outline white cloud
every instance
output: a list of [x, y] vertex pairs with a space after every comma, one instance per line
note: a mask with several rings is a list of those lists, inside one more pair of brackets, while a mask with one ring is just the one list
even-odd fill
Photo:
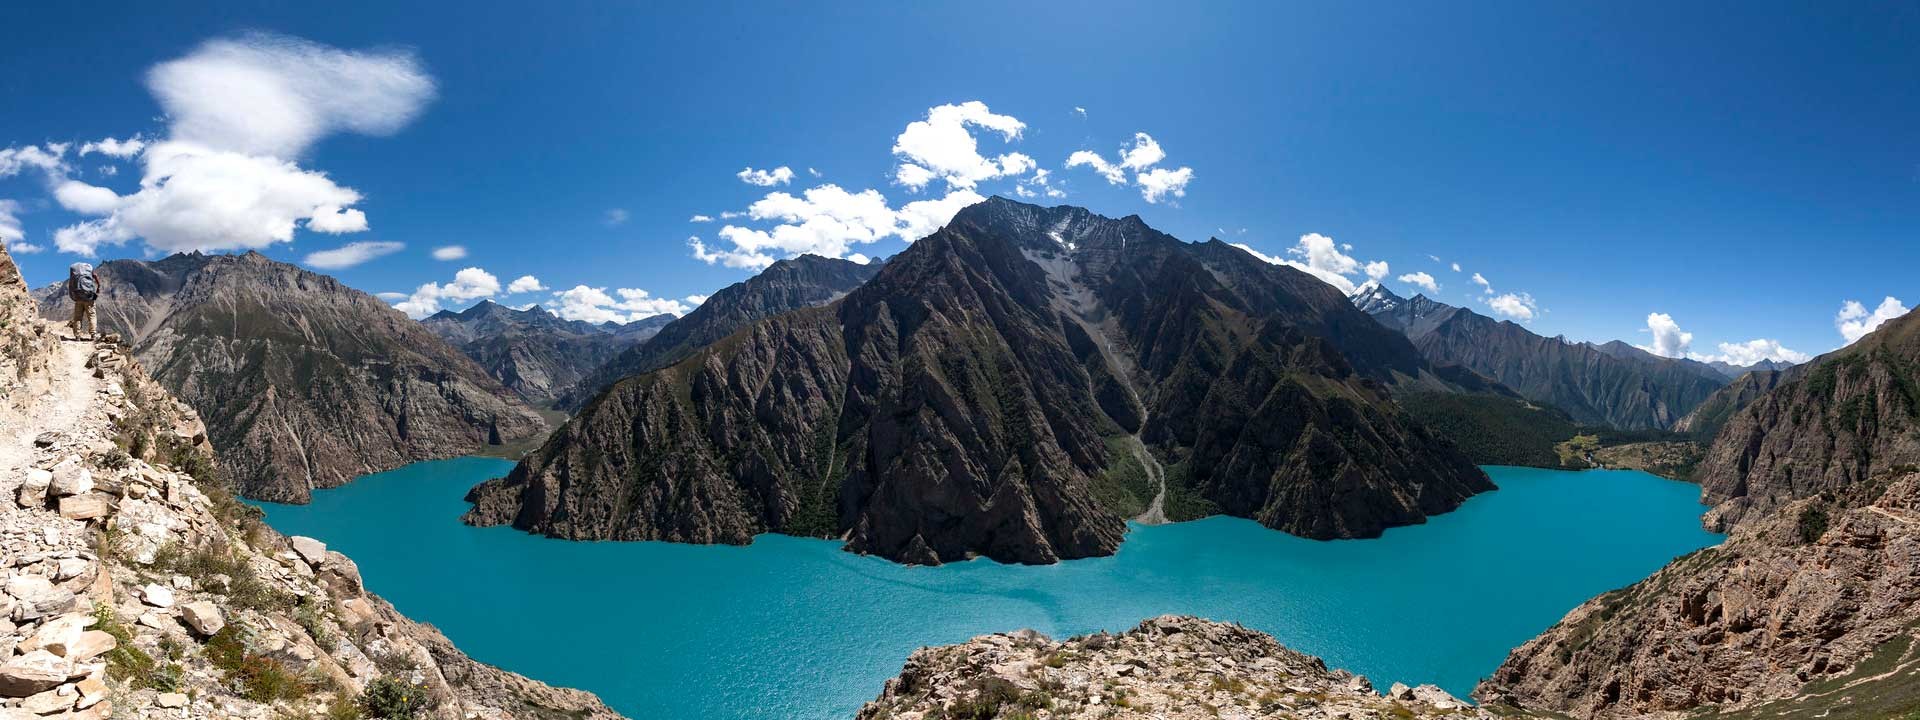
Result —
[[375, 293], [375, 296], [384, 301], [391, 303], [407, 299], [410, 296], [406, 293], [388, 291]]
[[99, 153], [111, 157], [124, 159], [137, 155], [148, 144], [138, 134], [125, 140], [120, 140], [110, 137], [97, 141], [84, 143], [79, 149], [78, 154], [84, 156], [95, 153]]
[[395, 308], [416, 319], [420, 319], [439, 311], [441, 301], [459, 302], [493, 297], [500, 292], [501, 286], [496, 276], [478, 267], [468, 267], [457, 272], [453, 281], [443, 284], [429, 282], [420, 286], [404, 300], [394, 304]]
[[1138, 173], [1135, 182], [1141, 187], [1143, 199], [1150, 203], [1157, 203], [1168, 195], [1176, 198], [1185, 196], [1185, 188], [1193, 178], [1192, 168], [1182, 167], [1177, 170], [1168, 170], [1164, 168], [1157, 168]]
[[284, 36], [252, 35], [240, 38], [209, 41], [184, 58], [159, 64], [148, 73], [147, 83], [170, 119], [172, 139], [224, 151], [293, 159], [322, 137], [342, 130], [374, 136], [391, 135], [410, 123], [435, 95], [435, 83], [411, 52], [394, 50], [367, 52], [346, 51]]
[[[157, 65], [147, 73], [147, 85], [166, 112], [170, 125], [168, 139], [145, 144], [140, 190], [120, 198], [110, 215], [59, 230], [54, 241], [64, 251], [91, 256], [103, 245], [120, 245], [139, 237], [155, 252], [257, 248], [292, 240], [297, 226], [325, 233], [359, 232], [369, 228], [364, 212], [352, 207], [362, 196], [319, 172], [300, 168], [293, 160], [321, 138], [340, 131], [382, 136], [396, 132], [416, 117], [435, 94], [434, 83], [411, 53], [401, 51], [351, 52], [281, 36], [253, 35], [204, 43], [187, 56]], [[105, 195], [76, 188], [66, 199], [96, 209], [105, 208]], [[110, 148], [102, 141], [88, 144], [98, 153], [129, 152], [126, 140]]]
[[749, 184], [764, 187], [787, 184], [794, 178], [794, 174], [790, 167], [782, 166], [769, 171], [747, 167], [735, 175], [742, 181]]
[[1017, 140], [1026, 126], [1018, 118], [992, 113], [985, 103], [976, 100], [930, 108], [925, 119], [911, 122], [896, 138], [891, 151], [899, 162], [895, 172], [895, 181], [913, 190], [923, 189], [935, 178], [942, 180], [950, 190], [972, 189], [980, 181], [1023, 174], [1037, 165], [1029, 156], [1010, 152], [990, 159], [980, 153], [977, 140], [968, 127], [975, 127], [999, 133], [1005, 142]]
[[1669, 314], [1662, 313], [1650, 313], [1647, 317], [1647, 330], [1652, 336], [1652, 345], [1638, 346], [1644, 350], [1663, 357], [1680, 358], [1688, 356], [1693, 337], [1692, 333], [1683, 331]]
[[1674, 358], [1684, 357], [1702, 362], [1724, 362], [1738, 366], [1749, 366], [1767, 360], [1801, 363], [1811, 359], [1809, 355], [1783, 347], [1777, 340], [1760, 338], [1738, 343], [1722, 342], [1717, 344], [1719, 354], [1707, 354], [1690, 351], [1694, 333], [1684, 332], [1670, 315], [1663, 313], [1649, 313], [1646, 330], [1652, 337], [1651, 345], [1635, 345], [1641, 349], [1659, 356]]
[[12, 177], [27, 169], [37, 169], [50, 174], [62, 173], [66, 168], [63, 158], [68, 145], [64, 143], [51, 143], [43, 147], [39, 146], [9, 147], [0, 150], [0, 178]]
[[1064, 166], [1070, 168], [1084, 166], [1093, 170], [1112, 184], [1125, 184], [1127, 170], [1134, 170], [1133, 183], [1140, 188], [1143, 199], [1150, 203], [1157, 203], [1164, 199], [1184, 197], [1186, 187], [1193, 179], [1193, 170], [1189, 167], [1174, 169], [1153, 167], [1167, 156], [1163, 148], [1147, 133], [1137, 132], [1131, 145], [1121, 147], [1118, 163], [1110, 162], [1096, 152], [1081, 150], [1070, 154]]
[[687, 295], [685, 299], [689, 304], [697, 306], [704, 303], [710, 296], [702, 294]]
[[17, 201], [9, 199], [0, 199], [0, 240], [8, 244], [8, 249], [14, 252], [20, 252], [18, 246], [25, 236], [23, 226], [18, 217], [20, 206]]
[[1460, 264], [1456, 262], [1451, 263], [1451, 267], [1452, 271], [1457, 272], [1461, 272], [1462, 268]]
[[1534, 300], [1528, 293], [1507, 293], [1491, 298], [1488, 302], [1489, 307], [1497, 314], [1528, 322], [1536, 316], [1537, 306]]
[[696, 223], [703, 223], [712, 222], [714, 218], [710, 216], [702, 214], [694, 214], [689, 220], [689, 222]]
[[510, 283], [507, 287], [507, 294], [518, 294], [530, 292], [542, 292], [548, 289], [537, 277], [530, 275], [523, 275]]
[[122, 197], [111, 216], [60, 229], [55, 242], [63, 251], [92, 256], [101, 245], [119, 245], [138, 237], [160, 252], [257, 248], [292, 240], [297, 223], [305, 219], [310, 230], [335, 233], [366, 230], [366, 215], [348, 207], [360, 200], [359, 192], [337, 185], [323, 174], [272, 158], [217, 150], [187, 143], [168, 141], [151, 146], [145, 153], [146, 173], [138, 192]]
[[610, 227], [622, 225], [630, 219], [630, 214], [628, 210], [620, 208], [613, 208], [606, 211], [604, 215], [604, 223]]
[[102, 175], [110, 177], [117, 176], [119, 172], [119, 168], [112, 165], [99, 165], [96, 170]]
[[1492, 290], [1490, 283], [1486, 278], [1476, 271], [1471, 277], [1472, 282], [1482, 286], [1484, 293], [1490, 294]]
[[1294, 246], [1285, 251], [1287, 257], [1266, 255], [1245, 244], [1233, 245], [1267, 262], [1292, 267], [1307, 273], [1337, 288], [1344, 294], [1353, 295], [1359, 288], [1352, 276], [1364, 271], [1368, 277], [1376, 280], [1387, 275], [1388, 270], [1385, 261], [1363, 263], [1342, 252], [1341, 247], [1328, 237], [1317, 233], [1309, 233], [1300, 237]]
[[1422, 271], [1402, 275], [1398, 277], [1399, 281], [1420, 287], [1431, 293], [1439, 292], [1439, 285], [1433, 276], [1428, 273]]
[[[1389, 264], [1385, 261], [1373, 261], [1365, 264], [1364, 269], [1365, 274], [1372, 280], [1377, 281], [1383, 279], [1390, 273]], [[1346, 249], [1351, 250], [1351, 245], [1344, 245]]]
[[1017, 196], [1024, 198], [1032, 198], [1042, 196], [1049, 198], [1060, 198], [1066, 195], [1064, 191], [1052, 185], [1050, 171], [1043, 168], [1036, 168], [1030, 176], [1019, 181], [1014, 187], [1014, 191]]
[[446, 261], [453, 261], [463, 259], [468, 256], [468, 251], [464, 246], [458, 245], [445, 246], [439, 247], [432, 250], [431, 255], [435, 260]]
[[1810, 355], [1783, 347], [1777, 340], [1761, 338], [1747, 341], [1743, 343], [1719, 343], [1720, 356], [1703, 356], [1695, 355], [1694, 359], [1707, 362], [1722, 361], [1738, 366], [1750, 366], [1766, 360], [1803, 363], [1813, 359]]
[[578, 285], [573, 288], [553, 293], [552, 311], [563, 319], [584, 321], [597, 324], [610, 321], [626, 323], [665, 313], [683, 315], [698, 303], [694, 297], [704, 300], [704, 296], [691, 296], [685, 300], [652, 297], [646, 290], [630, 288], [618, 288], [610, 295], [607, 289]]
[[808, 253], [829, 257], [845, 257], [854, 245], [873, 243], [892, 236], [909, 242], [924, 236], [945, 225], [959, 209], [985, 199], [970, 190], [956, 190], [941, 198], [911, 202], [895, 210], [882, 195], [872, 188], [855, 194], [828, 183], [809, 189], [797, 196], [784, 192], [773, 192], [751, 205], [746, 213], [751, 219], [779, 223], [767, 230], [727, 224], [716, 233], [733, 246], [729, 248], [709, 247], [697, 237], [688, 239], [695, 258], [707, 263], [739, 268], [763, 268], [775, 261], [774, 252], [788, 257]]
[[809, 175], [814, 178], [819, 178], [823, 176], [823, 173], [812, 167], [809, 167], [805, 169]]
[[355, 266], [373, 259], [396, 252], [404, 248], [404, 243], [385, 241], [365, 241], [350, 243], [339, 248], [311, 253], [304, 258], [304, 263], [312, 267], [324, 269], [337, 269]]
[[112, 213], [121, 203], [121, 198], [111, 190], [75, 180], [65, 180], [54, 186], [53, 193], [56, 200], [62, 207], [77, 213], [88, 215], [103, 215]]
[[1871, 332], [1884, 322], [1905, 315], [1910, 310], [1896, 298], [1889, 296], [1870, 312], [1859, 301], [1847, 300], [1835, 317], [1835, 326], [1845, 340], [1844, 344], [1849, 345]]
[[1143, 132], [1136, 132], [1133, 146], [1123, 148], [1120, 158], [1122, 167], [1138, 171], [1154, 166], [1167, 156], [1159, 144], [1149, 135]]
[[1084, 107], [1077, 106], [1073, 107], [1073, 111], [1082, 118], [1087, 117], [1087, 111]]
[[1065, 164], [1067, 168], [1083, 166], [1089, 167], [1102, 176], [1111, 184], [1124, 184], [1126, 180], [1125, 170], [1118, 166], [1108, 162], [1097, 153], [1091, 151], [1081, 150], [1071, 154]]

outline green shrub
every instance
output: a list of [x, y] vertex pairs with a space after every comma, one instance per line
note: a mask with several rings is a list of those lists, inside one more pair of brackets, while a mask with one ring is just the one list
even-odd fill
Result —
[[1829, 526], [1830, 519], [1824, 503], [1816, 503], [1808, 506], [1802, 510], [1797, 520], [1798, 535], [1803, 543], [1810, 544], [1815, 542], [1823, 535]]
[[308, 596], [300, 600], [294, 612], [294, 619], [309, 635], [317, 645], [328, 652], [332, 652], [334, 648], [334, 639], [326, 624], [326, 608], [315, 596]]
[[381, 677], [369, 684], [359, 697], [357, 704], [360, 711], [367, 717], [382, 720], [411, 720], [427, 707], [427, 694], [425, 689], [388, 677]]

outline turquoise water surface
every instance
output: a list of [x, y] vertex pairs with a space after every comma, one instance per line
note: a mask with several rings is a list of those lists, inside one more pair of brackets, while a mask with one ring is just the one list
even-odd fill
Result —
[[459, 523], [467, 488], [513, 467], [497, 459], [465, 458], [419, 463], [315, 494], [311, 506], [263, 505], [277, 530], [319, 538], [356, 559], [368, 586], [413, 618], [435, 624], [472, 657], [546, 682], [594, 691], [616, 709], [633, 718], [844, 719], [877, 693], [916, 647], [957, 642], [981, 634], [1032, 627], [1053, 636], [1129, 628], [1144, 618], [1175, 612], [1242, 623], [1376, 682], [1437, 683], [1462, 698], [1517, 645], [1538, 633], [1586, 598], [1640, 579], [1676, 556], [1720, 541], [1700, 528], [1697, 487], [1632, 471], [1563, 472], [1511, 467], [1486, 468], [1500, 488], [1422, 525], [1390, 530], [1381, 539], [1322, 542], [1293, 537], [1244, 520], [1221, 517], [1166, 526], [1133, 528], [1116, 556], [1035, 567], [1002, 565], [985, 560], [934, 567], [906, 567], [841, 551], [837, 542], [768, 535], [748, 547], [554, 541], [506, 528], [470, 528]]

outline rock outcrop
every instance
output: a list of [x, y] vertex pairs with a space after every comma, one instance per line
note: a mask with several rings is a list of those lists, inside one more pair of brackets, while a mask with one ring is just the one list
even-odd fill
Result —
[[1792, 370], [1756, 370], [1738, 376], [1728, 385], [1717, 391], [1673, 425], [1674, 431], [1693, 435], [1709, 443], [1736, 413], [1790, 378]]
[[1775, 506], [1824, 493], [1846, 493], [1905, 468], [1920, 467], [1920, 315], [1910, 314], [1887, 321], [1862, 339], [1793, 370], [1781, 385], [1760, 395], [1730, 417], [1715, 437], [1695, 478], [1703, 487], [1703, 499], [1716, 507], [1707, 516], [1708, 527], [1719, 530], [1731, 527], [1749, 515], [1762, 515]]
[[937, 563], [981, 555], [1008, 562], [1046, 562], [1113, 552], [1124, 530], [1121, 517], [1095, 499], [1094, 487], [1122, 462], [1162, 467], [1159, 493], [1202, 498], [1212, 508], [1310, 538], [1365, 537], [1448, 510], [1492, 484], [1460, 451], [1402, 412], [1389, 396], [1389, 385], [1447, 386], [1406, 339], [1356, 311], [1336, 289], [1292, 268], [1269, 264], [1225, 243], [1187, 244], [1151, 229], [1135, 217], [1113, 220], [1072, 207], [1042, 208], [996, 198], [964, 210], [944, 229], [913, 244], [843, 300], [754, 323], [667, 368], [617, 382], [505, 477], [474, 488], [467, 520], [577, 539], [644, 539], [743, 543], [766, 531], [845, 538], [851, 549], [913, 563]]
[[776, 262], [750, 279], [719, 290], [684, 317], [667, 324], [642, 343], [620, 353], [577, 382], [555, 404], [559, 409], [578, 410], [607, 388], [624, 378], [667, 367], [755, 322], [791, 311], [823, 305], [845, 296], [872, 277], [883, 265], [878, 261], [865, 264], [808, 254]]
[[1920, 567], [1920, 473], [1909, 473], [1875, 487], [1878, 497], [1815, 497], [1789, 503], [1739, 526], [1725, 544], [1686, 555], [1645, 580], [1587, 601], [1542, 635], [1519, 648], [1475, 693], [1480, 700], [1593, 718], [1626, 718], [1714, 709], [1717, 717], [1891, 718], [1920, 707]]
[[[249, 252], [243, 255], [176, 255], [154, 262], [115, 260], [99, 266], [105, 289], [96, 308], [104, 331], [121, 334], [160, 383], [200, 412], [221, 455], [221, 466], [244, 496], [278, 502], [307, 502], [312, 489], [338, 486], [359, 475], [390, 469], [414, 461], [465, 454], [480, 446], [532, 436], [546, 429], [543, 419], [466, 357], [381, 301], [329, 278]], [[71, 304], [57, 284], [38, 291], [43, 315], [65, 321]]]
[[213, 461], [205, 430], [193, 409], [171, 397], [122, 346], [58, 340], [57, 330], [34, 317], [35, 304], [6, 254], [0, 250], [0, 717], [66, 719], [139, 718], [391, 717], [403, 711], [440, 720], [618, 718], [591, 694], [555, 688], [473, 661], [431, 627], [410, 621], [363, 587], [353, 561], [309, 539], [283, 537], [259, 521], [259, 512], [233, 499], [212, 478]]
[[1713, 708], [1719, 717], [1883, 718], [1920, 708], [1920, 534], [1920, 330], [1920, 316], [1910, 315], [1889, 321], [1854, 344], [1796, 368], [1731, 415], [1694, 475], [1712, 508], [1704, 518], [1709, 527], [1731, 532], [1727, 543], [1680, 558], [1648, 579], [1588, 601], [1540, 637], [1520, 647], [1475, 694], [1484, 700], [1589, 717], [1628, 717]]
[[1720, 370], [1689, 360], [1658, 357], [1619, 342], [1596, 345], [1540, 336], [1515, 323], [1500, 321], [1419, 295], [1405, 300], [1375, 283], [1353, 297], [1355, 303], [1382, 324], [1405, 333], [1427, 359], [1438, 365], [1458, 365], [1493, 379], [1530, 400], [1564, 410], [1578, 423], [1622, 429], [1666, 429], [1728, 382]]
[[461, 312], [442, 311], [422, 321], [422, 325], [483, 367], [489, 375], [536, 407], [551, 404], [563, 392], [629, 348], [647, 340], [676, 318], [667, 313], [627, 323], [608, 322], [601, 324], [565, 320], [538, 306], [519, 311], [486, 299]]
[[1011, 718], [1177, 720], [1279, 718], [1318, 720], [1362, 718], [1493, 718], [1430, 684], [1411, 689], [1397, 684], [1383, 695], [1376, 692], [1366, 678], [1327, 668], [1323, 660], [1285, 648], [1268, 635], [1241, 627], [1189, 617], [1162, 616], [1121, 634], [1095, 634], [1057, 642], [1030, 631], [984, 636], [960, 644], [916, 650], [899, 676], [889, 680], [880, 696], [860, 709], [857, 720], [914, 720], [938, 718]]

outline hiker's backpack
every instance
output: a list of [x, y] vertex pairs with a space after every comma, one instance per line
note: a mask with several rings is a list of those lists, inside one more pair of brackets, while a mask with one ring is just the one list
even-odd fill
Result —
[[70, 268], [70, 275], [67, 285], [70, 297], [75, 301], [92, 302], [97, 299], [98, 293], [93, 267], [89, 263], [81, 262], [73, 264]]

